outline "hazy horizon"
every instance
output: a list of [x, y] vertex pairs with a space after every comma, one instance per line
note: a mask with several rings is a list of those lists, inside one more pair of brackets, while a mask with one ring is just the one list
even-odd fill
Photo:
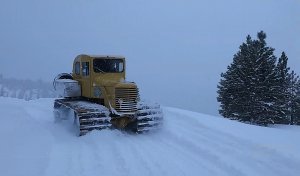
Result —
[[237, 52], [240, 44], [244, 41], [249, 33], [255, 39], [257, 32], [262, 30], [266, 32], [268, 45], [276, 49], [275, 54], [278, 58], [281, 52], [285, 51], [289, 59], [289, 66], [299, 74], [300, 60], [300, 39], [299, 35], [300, 27], [300, 0], [281, 1], [267, 0], [249, 0], [245, 1], [233, 0], [224, 1], [218, 0], [207, 1], [191, 0], [174, 0], [154, 1], [133, 0], [129, 1], [115, 0], [54, 0], [50, 1], [30, 0], [25, 1], [17, 0], [2, 0], [0, 8], [0, 51], [1, 55], [0, 64], [0, 73], [5, 77], [13, 77], [13, 78], [51, 81], [60, 72], [71, 72], [73, 60], [78, 54], [107, 54], [122, 55], [127, 58], [127, 79], [137, 83], [144, 98], [156, 101], [163, 105], [177, 107], [209, 114], [217, 115], [218, 105], [216, 98], [216, 92], [221, 72], [225, 72], [227, 67], [232, 61], [233, 55]]

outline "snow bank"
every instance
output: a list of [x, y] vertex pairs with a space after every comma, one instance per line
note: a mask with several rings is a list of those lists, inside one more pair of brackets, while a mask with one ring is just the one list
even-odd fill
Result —
[[199, 175], [250, 175], [283, 175], [300, 175], [300, 161], [299, 140], [295, 140], [299, 135], [300, 128], [283, 126], [271, 128], [252, 126], [225, 119], [173, 108], [164, 107], [165, 119], [163, 129], [157, 132], [139, 135], [123, 133], [115, 130], [94, 131], [82, 137], [76, 137], [71, 121], [55, 123], [52, 112], [53, 99], [41, 99], [33, 101], [25, 101], [8, 98], [0, 98], [0, 112], [1, 116], [0, 133], [1, 142], [0, 149], [0, 174], [7, 176], [37, 176], [70, 175], [74, 176], [91, 175]]

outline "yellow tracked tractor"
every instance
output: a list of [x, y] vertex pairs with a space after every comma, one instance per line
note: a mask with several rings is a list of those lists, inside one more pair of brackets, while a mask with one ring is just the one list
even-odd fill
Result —
[[109, 128], [114, 128], [133, 131], [139, 133], [159, 128], [162, 123], [163, 117], [161, 107], [157, 104], [148, 104], [140, 101], [137, 85], [133, 82], [126, 81], [125, 76], [125, 58], [121, 56], [91, 55], [78, 55], [74, 61], [72, 74], [64, 73], [59, 74], [53, 81], [54, 88], [61, 98], [55, 100], [54, 105], [54, 113], [56, 119], [63, 119], [71, 113], [74, 117], [74, 121], [78, 127], [78, 135], [83, 135], [90, 131], [95, 129], [98, 130]]

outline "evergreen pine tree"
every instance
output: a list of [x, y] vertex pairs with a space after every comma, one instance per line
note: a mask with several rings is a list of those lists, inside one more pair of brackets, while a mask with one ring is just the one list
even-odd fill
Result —
[[277, 76], [278, 92], [276, 96], [275, 106], [277, 110], [277, 114], [274, 118], [275, 123], [280, 124], [288, 124], [290, 121], [291, 112], [290, 110], [289, 103], [291, 98], [291, 94], [289, 88], [291, 85], [291, 77], [289, 72], [290, 68], [288, 67], [287, 66], [288, 58], [284, 52], [282, 52], [281, 56], [278, 61], [276, 68]]
[[298, 80], [295, 87], [296, 92], [294, 102], [294, 111], [292, 124], [295, 124], [300, 125], [300, 81], [298, 78]]
[[289, 102], [288, 104], [290, 112], [290, 124], [297, 124], [297, 122], [300, 117], [300, 82], [299, 78], [294, 71], [292, 71], [289, 76]]
[[276, 58], [273, 54], [274, 49], [267, 46], [265, 40], [267, 35], [262, 31], [257, 34], [258, 40], [252, 40], [250, 36], [247, 36], [246, 42], [241, 45], [238, 52], [234, 55], [233, 62], [228, 68], [226, 72], [221, 74], [221, 80], [218, 86], [218, 97], [217, 99], [221, 104], [219, 112], [223, 116], [227, 118], [236, 119], [262, 125], [266, 125], [269, 123], [274, 123], [273, 118], [277, 113], [274, 107], [275, 102], [278, 91], [277, 75], [275, 70], [276, 64]]
[[4, 89], [3, 76], [4, 75], [0, 74], [0, 97], [4, 96]]
[[234, 55], [233, 62], [228, 68], [227, 72], [220, 74], [222, 78], [218, 87], [218, 101], [221, 103], [220, 114], [227, 118], [240, 120], [241, 121], [252, 121], [250, 120], [253, 116], [251, 106], [253, 98], [251, 92], [254, 88], [248, 78], [249, 76], [254, 74], [254, 70], [252, 66], [251, 67], [252, 62], [248, 58], [243, 56], [248, 55], [251, 46], [253, 42], [250, 36], [248, 34], [247, 38], [246, 43], [243, 43], [240, 47], [240, 51]]

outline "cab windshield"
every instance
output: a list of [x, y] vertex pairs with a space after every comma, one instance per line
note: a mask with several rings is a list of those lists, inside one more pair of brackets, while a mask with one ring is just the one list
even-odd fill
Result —
[[98, 58], [100, 59], [94, 59], [93, 62], [93, 68], [95, 73], [119, 73], [123, 72], [124, 68], [124, 64], [122, 59], [104, 59]]

